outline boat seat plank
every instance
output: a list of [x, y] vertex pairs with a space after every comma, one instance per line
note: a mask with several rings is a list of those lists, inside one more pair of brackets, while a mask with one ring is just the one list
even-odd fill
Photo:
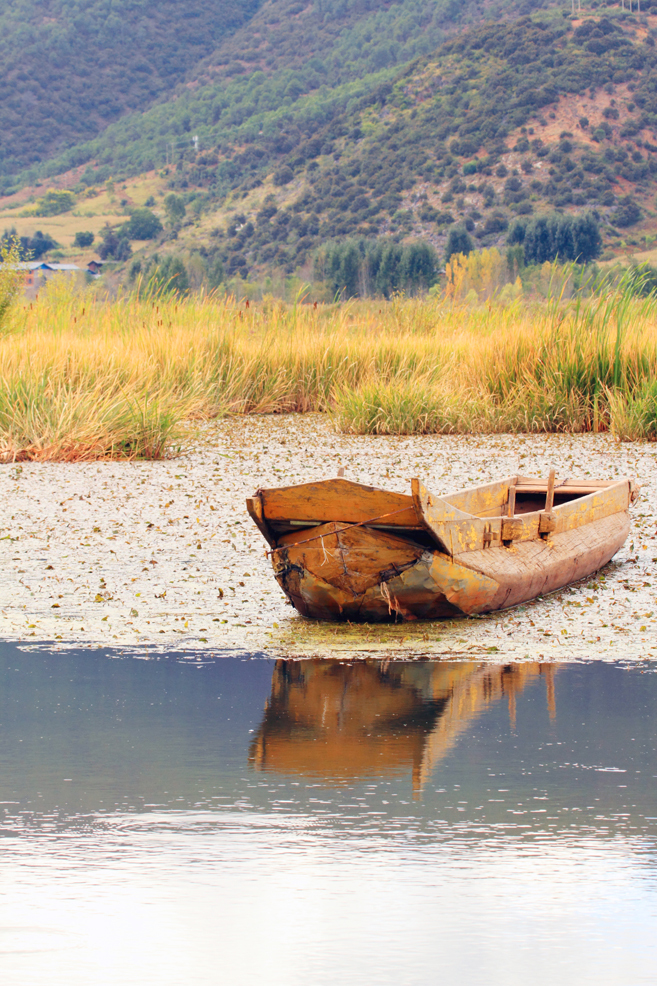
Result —
[[[566, 493], [570, 494], [576, 493], [585, 495], [598, 490], [602, 490], [614, 485], [618, 480], [605, 481], [597, 480], [574, 480], [567, 478], [563, 480], [557, 480], [554, 487], [555, 495]], [[546, 495], [548, 488], [548, 480], [534, 477], [519, 476], [517, 480], [517, 487], [518, 493], [540, 493]]]

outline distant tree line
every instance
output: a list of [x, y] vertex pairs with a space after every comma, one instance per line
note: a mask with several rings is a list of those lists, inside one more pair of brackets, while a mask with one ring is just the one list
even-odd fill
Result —
[[529, 266], [555, 260], [587, 263], [595, 259], [601, 251], [601, 240], [598, 222], [591, 213], [578, 216], [564, 215], [556, 213], [529, 220], [522, 218], [516, 219], [510, 228], [507, 241], [510, 246], [522, 246], [524, 263]]
[[5, 231], [0, 239], [0, 244], [5, 248], [11, 247], [12, 243], [17, 243], [21, 260], [26, 261], [32, 260], [37, 261], [43, 258], [46, 253], [60, 246], [49, 233], [44, 234], [39, 230], [32, 236], [18, 236], [15, 227]]
[[403, 245], [386, 238], [371, 239], [351, 239], [326, 244], [319, 248], [314, 257], [314, 272], [316, 278], [328, 284], [333, 295], [347, 298], [377, 296], [388, 298], [397, 291], [414, 294], [427, 289], [434, 284], [438, 276], [440, 264], [438, 252], [427, 242], [419, 241]]

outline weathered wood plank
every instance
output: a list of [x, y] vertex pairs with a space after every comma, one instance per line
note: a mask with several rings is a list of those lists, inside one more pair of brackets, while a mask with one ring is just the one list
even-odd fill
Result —
[[507, 518], [514, 518], [516, 503], [516, 497], [517, 477], [514, 477], [509, 487], [508, 493], [507, 510]]
[[[586, 494], [615, 485], [617, 480], [608, 481], [572, 479], [568, 478], [555, 483], [555, 493], [582, 493]], [[517, 483], [518, 492], [537, 493], [547, 494], [549, 480], [535, 477], [517, 476]]]
[[553, 508], [553, 514], [556, 522], [555, 533], [563, 533], [623, 511], [627, 511], [631, 501], [631, 483], [627, 480], [621, 480], [606, 488]]
[[546, 541], [542, 539], [514, 543], [510, 548], [483, 550], [464, 554], [455, 559], [462, 566], [472, 569], [499, 583], [499, 592], [481, 608], [472, 612], [482, 612], [510, 607], [555, 590], [597, 571], [611, 559], [625, 541], [629, 530], [629, 512], [623, 511], [578, 528], [553, 535]]
[[[454, 557], [468, 551], [479, 550], [491, 541], [491, 536], [495, 534], [501, 538], [502, 517], [498, 517], [489, 519], [470, 515], [460, 510], [442, 498], [435, 497], [415, 478], [412, 482], [413, 497], [416, 510], [441, 551], [449, 556]], [[506, 489], [508, 494], [508, 483]]]
[[521, 541], [535, 539], [539, 533], [539, 520], [540, 516], [539, 512], [526, 513], [528, 514], [517, 515], [513, 518], [503, 518], [501, 524], [501, 537], [502, 541]]
[[246, 503], [247, 511], [254, 522], [269, 545], [273, 547], [275, 543], [275, 539], [273, 534], [270, 530], [264, 518], [261, 497], [257, 495], [246, 499]]
[[554, 502], [554, 497], [556, 473], [554, 469], [551, 469], [549, 474], [547, 486], [545, 506], [544, 510], [547, 515], [551, 513]]
[[412, 496], [385, 491], [355, 483], [344, 479], [336, 479], [276, 489], [262, 489], [257, 492], [262, 500], [265, 521], [304, 521], [320, 523], [332, 522], [355, 523], [381, 518], [381, 523], [391, 527], [421, 528], [421, 524], [413, 505]]
[[508, 500], [509, 487], [516, 477], [510, 477], [497, 482], [483, 485], [443, 496], [442, 501], [456, 508], [461, 512], [477, 516], [496, 516], [501, 515]]
[[300, 566], [324, 581], [356, 596], [366, 591], [369, 587], [388, 580], [406, 569], [421, 557], [425, 549], [393, 535], [363, 527], [347, 527], [333, 522], [310, 530], [290, 533], [280, 538], [275, 552], [276, 564], [281, 568], [284, 564]]
[[[413, 500], [416, 512], [425, 528], [442, 551], [451, 556], [454, 554], [453, 545], [453, 532], [447, 529], [448, 522], [464, 523], [471, 526], [473, 518], [459, 509], [430, 493], [416, 477], [411, 482]], [[481, 544], [483, 546], [483, 535], [484, 529], [482, 521]]]

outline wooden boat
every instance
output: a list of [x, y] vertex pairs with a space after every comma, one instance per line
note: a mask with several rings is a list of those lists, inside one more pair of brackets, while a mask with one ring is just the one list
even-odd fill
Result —
[[411, 495], [388, 492], [340, 478], [278, 489], [260, 489], [247, 502], [247, 510], [268, 543], [275, 576], [290, 601], [303, 616], [320, 619], [376, 622], [399, 619], [439, 619], [462, 614], [483, 613], [514, 606], [588, 576], [606, 564], [625, 542], [629, 529], [629, 507], [636, 497], [636, 484], [626, 478], [612, 482], [572, 479], [556, 482], [553, 470], [548, 480], [516, 476], [442, 497], [433, 496], [416, 478], [411, 481]]

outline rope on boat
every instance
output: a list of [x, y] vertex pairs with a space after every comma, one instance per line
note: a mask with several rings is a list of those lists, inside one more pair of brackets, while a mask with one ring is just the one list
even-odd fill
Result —
[[407, 506], [406, 507], [371, 518], [365, 520], [360, 522], [349, 524], [333, 532], [318, 535], [296, 542], [292, 545], [285, 545], [273, 549], [265, 553], [266, 557], [272, 556], [275, 552], [285, 550], [289, 547], [293, 547], [319, 539], [323, 542], [323, 538], [341, 533], [349, 529], [371, 524], [382, 519], [406, 512], [411, 508]]

